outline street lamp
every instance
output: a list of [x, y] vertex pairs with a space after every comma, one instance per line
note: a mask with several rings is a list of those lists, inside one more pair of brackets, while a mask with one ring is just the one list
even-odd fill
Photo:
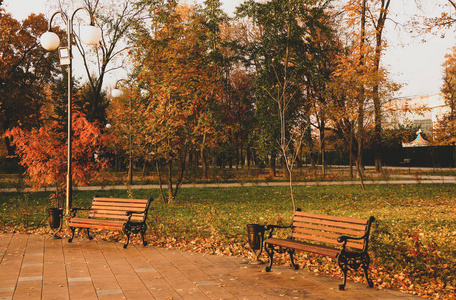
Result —
[[[129, 162], [128, 179], [130, 186], [133, 182], [132, 163], [132, 136], [131, 132], [132, 122], [132, 105], [131, 98], [129, 98], [129, 110], [130, 114], [129, 133]], [[112, 97], [114, 98], [118, 98], [122, 95], [122, 91], [117, 87], [120, 82], [124, 82], [128, 84], [128, 81], [124, 79], [120, 79], [116, 81], [115, 88], [114, 88], [111, 93]]]
[[[71, 103], [72, 99], [72, 57], [73, 25], [73, 20], [76, 13], [80, 10], [84, 10], [90, 15], [90, 25], [86, 26], [81, 29], [81, 40], [88, 45], [97, 45], [101, 38], [101, 30], [97, 27], [94, 26], [94, 20], [92, 15], [88, 9], [81, 6], [74, 11], [70, 18], [62, 11], [58, 11], [53, 14], [49, 20], [48, 31], [43, 34], [40, 39], [40, 44], [48, 51], [59, 49], [60, 65], [67, 65], [68, 79], [68, 142], [67, 167], [66, 204], [66, 214], [67, 216], [72, 205], [72, 177], [71, 162], [72, 154], [71, 150], [72, 140], [72, 107]], [[52, 23], [53, 19], [57, 14], [61, 14], [63, 17], [67, 27], [66, 31], [68, 44], [66, 47], [59, 47], [60, 43], [59, 37], [52, 30]]]

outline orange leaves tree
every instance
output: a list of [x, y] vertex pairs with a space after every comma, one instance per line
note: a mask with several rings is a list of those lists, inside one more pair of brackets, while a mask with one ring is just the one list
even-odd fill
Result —
[[[67, 164], [67, 138], [66, 127], [56, 121], [51, 122], [45, 122], [43, 126], [38, 129], [27, 130], [17, 127], [7, 131], [5, 134], [16, 148], [16, 152], [22, 162], [20, 162], [26, 169], [26, 173], [29, 177], [29, 183], [35, 188], [39, 188], [49, 186], [53, 186], [57, 189], [53, 197], [59, 207], [63, 207], [64, 190], [66, 186]], [[108, 161], [100, 155], [108, 144], [109, 136], [103, 134], [95, 124], [88, 122], [83, 113], [74, 113], [73, 118], [73, 125], [72, 164], [73, 178], [76, 184], [83, 185], [100, 178], [102, 171], [108, 167]]]
[[444, 69], [443, 76], [443, 85], [441, 89], [445, 99], [445, 103], [449, 109], [442, 117], [438, 122], [434, 134], [434, 140], [441, 145], [450, 145], [456, 143], [456, 47], [453, 47], [452, 52], [445, 56], [446, 60], [443, 64]]
[[[36, 15], [32, 14], [22, 22], [16, 20], [0, 8], [0, 123], [0, 134], [16, 125], [19, 120], [25, 128], [41, 126], [40, 111], [42, 106], [46, 101], [45, 87], [52, 83], [60, 72], [57, 53], [46, 51], [39, 43], [39, 36], [47, 30], [47, 22], [42, 14]], [[14, 153], [14, 149], [6, 138], [6, 145], [10, 155]]]
[[222, 86], [216, 72], [216, 66], [209, 61], [210, 46], [207, 27], [203, 26], [204, 17], [191, 7], [179, 5], [174, 0], [151, 3], [152, 26], [143, 26], [138, 37], [138, 43], [134, 53], [138, 87], [148, 90], [145, 96], [143, 93], [143, 103], [135, 109], [136, 119], [141, 119], [141, 122], [136, 122], [134, 133], [136, 137], [134, 143], [139, 147], [147, 150], [149, 160], [155, 163], [162, 187], [162, 177], [167, 179], [167, 196], [161, 187], [162, 197], [165, 202], [172, 202], [177, 195], [178, 190], [183, 181], [186, 167], [190, 157], [200, 157], [204, 163], [204, 149], [216, 146], [224, 134], [219, 129], [218, 107], [222, 91]]
[[[336, 109], [343, 109], [348, 113], [338, 120], [340, 124], [344, 123], [344, 135], [350, 138], [350, 152], [355, 158], [358, 173], [362, 181], [363, 169], [363, 152], [365, 145], [366, 133], [366, 127], [372, 125], [369, 120], [374, 119], [374, 141], [376, 152], [376, 162], [377, 170], [381, 171], [381, 155], [382, 105], [391, 94], [398, 89], [398, 85], [390, 82], [386, 70], [381, 68], [380, 62], [381, 54], [385, 47], [385, 43], [383, 39], [383, 32], [389, 10], [390, 0], [375, 1], [369, 0], [349, 0], [345, 6], [344, 24], [346, 31], [346, 50], [339, 57], [339, 64], [334, 76], [334, 81], [338, 96], [335, 105]], [[337, 115], [339, 111], [332, 112]]]

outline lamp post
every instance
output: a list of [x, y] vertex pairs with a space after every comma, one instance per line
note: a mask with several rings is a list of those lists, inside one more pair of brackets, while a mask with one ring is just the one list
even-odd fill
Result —
[[[97, 27], [94, 26], [94, 20], [92, 15], [88, 9], [83, 7], [79, 7], [73, 12], [70, 18], [62, 11], [58, 11], [53, 14], [49, 20], [48, 31], [43, 34], [40, 39], [41, 45], [48, 51], [59, 49], [60, 64], [63, 66], [66, 65], [68, 74], [68, 102], [67, 106], [68, 114], [68, 138], [67, 167], [66, 203], [66, 208], [65, 212], [67, 216], [72, 205], [72, 173], [71, 166], [72, 152], [71, 150], [72, 140], [72, 60], [73, 20], [76, 13], [81, 10], [85, 10], [90, 15], [90, 25], [82, 29], [81, 34], [81, 40], [88, 45], [97, 45], [101, 38], [101, 30]], [[65, 47], [59, 47], [60, 43], [60, 39], [52, 30], [52, 21], [57, 14], [61, 14], [66, 22], [66, 29], [68, 45]]]
[[[132, 136], [131, 132], [132, 122], [132, 106], [131, 97], [129, 100], [129, 111], [130, 115], [129, 132], [129, 160], [128, 181], [130, 185], [133, 183], [132, 162]], [[118, 83], [123, 82], [128, 83], [128, 81], [124, 79], [120, 79], [116, 81], [115, 88], [114, 88], [111, 93], [111, 94], [113, 98], [117, 98], [121, 96], [122, 95], [122, 91], [118, 88]]]

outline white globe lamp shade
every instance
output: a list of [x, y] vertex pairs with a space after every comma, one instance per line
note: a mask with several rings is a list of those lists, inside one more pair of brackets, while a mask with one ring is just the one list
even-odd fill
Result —
[[113, 89], [111, 93], [112, 97], [117, 98], [119, 98], [122, 94], [121, 90], [117, 89]]
[[101, 32], [100, 28], [90, 25], [92, 26], [83, 26], [81, 29], [81, 39], [85, 44], [90, 45], [97, 45], [101, 38]]
[[141, 96], [145, 98], [145, 97], [149, 96], [149, 91], [145, 89], [141, 89], [141, 93], [140, 91]]
[[43, 48], [50, 51], [55, 50], [59, 47], [60, 43], [60, 40], [57, 34], [53, 33], [55, 32], [48, 31], [41, 35], [40, 40], [40, 42]]

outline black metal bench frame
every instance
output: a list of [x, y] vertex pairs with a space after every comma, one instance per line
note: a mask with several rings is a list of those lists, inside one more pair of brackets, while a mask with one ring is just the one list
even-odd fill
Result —
[[[373, 287], [373, 283], [368, 276], [368, 271], [370, 262], [370, 258], [368, 254], [368, 241], [371, 224], [376, 219], [372, 216], [368, 220], [314, 214], [302, 212], [298, 209], [294, 214], [293, 223], [289, 226], [266, 225], [265, 230], [270, 230], [268, 238], [265, 241], [265, 248], [269, 257], [269, 264], [266, 268], [266, 272], [270, 272], [272, 267], [274, 252], [283, 253], [288, 252], [292, 265], [296, 270], [300, 268], [294, 263], [294, 255], [295, 251], [303, 251], [335, 258], [343, 273], [343, 284], [339, 285], [339, 290], [345, 290], [348, 268], [357, 269], [361, 266], [364, 271], [364, 274], [369, 287]], [[273, 238], [274, 229], [291, 229], [291, 237], [285, 239]]]

